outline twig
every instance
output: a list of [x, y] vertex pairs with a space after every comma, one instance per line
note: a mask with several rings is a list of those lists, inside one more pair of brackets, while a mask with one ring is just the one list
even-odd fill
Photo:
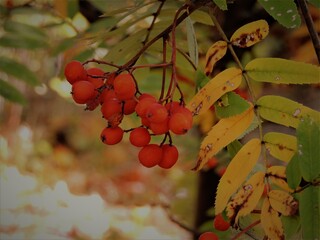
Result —
[[306, 2], [305, 0], [297, 0], [298, 4], [300, 8], [310, 35], [317, 57], [319, 65], [320, 63], [320, 40], [316, 30], [311, 16]]
[[247, 233], [247, 231], [259, 224], [260, 224], [261, 220], [258, 220], [254, 222], [245, 228], [231, 239], [231, 240], [235, 240], [237, 239], [242, 235], [246, 233]]

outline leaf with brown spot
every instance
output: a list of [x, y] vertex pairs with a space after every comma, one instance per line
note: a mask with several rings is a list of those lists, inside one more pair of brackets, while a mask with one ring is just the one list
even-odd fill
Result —
[[293, 192], [294, 190], [289, 187], [287, 182], [286, 173], [286, 167], [284, 166], [272, 166], [267, 169], [267, 171], [266, 175], [271, 182], [276, 185], [285, 190], [288, 192]]
[[218, 61], [226, 54], [227, 48], [227, 42], [223, 41], [217, 41], [209, 48], [206, 54], [206, 58], [205, 73], [207, 76], [212, 72], [215, 65], [217, 61]]
[[270, 133], [266, 133], [263, 137], [263, 140], [265, 144], [266, 148], [270, 154], [271, 155], [276, 158], [285, 162], [289, 162], [291, 158], [292, 158], [296, 151], [297, 145], [297, 141], [296, 137], [291, 135], [275, 132], [268, 132]]
[[241, 27], [237, 30], [234, 33], [231, 37], [230, 42], [231, 40], [232, 45], [243, 48], [252, 46], [253, 45], [259, 42], [265, 38], [268, 34], [269, 32], [269, 28], [268, 23], [264, 20], [259, 20], [247, 24]]
[[261, 143], [259, 139], [255, 138], [248, 142], [242, 147], [231, 161], [222, 177], [221, 177], [220, 181], [218, 185], [216, 197], [215, 202], [215, 213], [218, 214], [222, 212], [226, 206], [230, 197], [233, 193], [237, 191], [237, 190], [246, 179], [248, 175], [252, 170], [256, 163], [260, 155], [261, 149]]
[[233, 67], [225, 70], [217, 75], [213, 78], [202, 88], [199, 91], [191, 100], [186, 107], [194, 114], [192, 115], [197, 115], [205, 112], [222, 96], [226, 93], [234, 90], [241, 84], [242, 78], [242, 71], [237, 68]]
[[291, 216], [295, 214], [297, 212], [298, 208], [298, 201], [294, 199], [291, 195], [284, 191], [280, 190], [271, 190], [268, 194], [269, 200], [272, 208], [282, 214], [286, 216]]
[[276, 240], [284, 240], [284, 235], [283, 226], [280, 218], [278, 212], [271, 207], [270, 203], [268, 198], [265, 198], [265, 199], [262, 206], [261, 213], [261, 223], [264, 230], [269, 239]]
[[265, 187], [264, 181], [265, 173], [261, 172], [257, 172], [248, 180], [232, 198], [230, 202], [228, 203], [227, 208], [227, 216], [231, 219], [231, 223], [235, 222], [237, 225], [239, 217], [244, 216], [252, 212], [257, 205], [259, 201], [264, 190], [264, 185]]

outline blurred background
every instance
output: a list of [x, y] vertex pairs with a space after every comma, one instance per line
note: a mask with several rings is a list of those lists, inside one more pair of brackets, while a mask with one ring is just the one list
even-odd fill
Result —
[[[118, 239], [157, 240], [192, 239], [194, 234], [211, 227], [212, 207], [214, 201], [215, 187], [228, 162], [228, 155], [223, 152], [216, 158], [212, 159], [201, 173], [190, 171], [194, 165], [202, 137], [217, 120], [213, 111], [195, 121], [194, 127], [187, 135], [174, 137], [174, 143], [178, 147], [180, 155], [178, 163], [170, 170], [156, 168], [148, 169], [140, 165], [137, 157], [138, 149], [130, 145], [127, 134], [121, 143], [113, 146], [105, 146], [100, 140], [99, 136], [106, 123], [101, 116], [100, 110], [84, 111], [85, 106], [75, 104], [70, 96], [71, 87], [62, 74], [65, 64], [72, 59], [83, 61], [93, 58], [123, 64], [134, 55], [140, 46], [130, 36], [139, 36], [138, 31], [142, 31], [139, 40], [145, 35], [152, 19], [148, 17], [158, 9], [159, 1], [122, 1], [82, 0], [0, 0], [0, 182], [0, 239]], [[228, 11], [216, 13], [228, 36], [240, 26], [250, 21], [263, 18], [267, 19], [270, 25], [270, 35], [259, 45], [238, 52], [243, 64], [256, 57], [281, 57], [316, 64], [317, 60], [306, 28], [303, 22], [299, 28], [288, 30], [277, 23], [255, 1], [235, 2]], [[278, 86], [257, 84], [255, 88], [257, 96], [268, 93], [281, 94], [315, 109], [319, 108], [319, 86]], [[202, 71], [206, 50], [218, 37], [208, 16], [202, 10], [190, 15], [195, 27], [199, 53], [199, 67]], [[178, 60], [179, 78], [186, 100], [190, 99], [199, 85], [198, 74], [180, 54]], [[156, 95], [160, 94], [161, 72], [144, 68], [135, 72], [141, 90]], [[149, 40], [171, 24], [174, 13], [184, 2], [167, 0], [159, 16], [159, 20], [150, 35]], [[157, 62], [161, 56], [157, 44], [139, 59], [140, 64]], [[177, 30], [178, 46], [183, 52], [187, 52], [186, 26], [182, 24]], [[138, 119], [133, 116], [125, 119], [122, 125], [126, 130], [137, 125]], [[234, 63], [229, 55], [215, 67], [217, 72]], [[320, 31], [319, 12], [316, 8], [310, 8], [318, 31]], [[237, 93], [248, 98], [246, 87], [242, 86]], [[153, 138], [154, 143], [160, 143], [161, 139]], [[104, 71], [108, 71], [109, 67], [103, 66]]]

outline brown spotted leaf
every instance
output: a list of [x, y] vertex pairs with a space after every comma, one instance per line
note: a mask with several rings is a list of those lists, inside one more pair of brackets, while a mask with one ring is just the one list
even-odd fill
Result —
[[215, 65], [217, 61], [218, 61], [226, 54], [227, 48], [227, 42], [223, 41], [217, 41], [209, 48], [206, 54], [206, 58], [205, 73], [207, 76], [212, 72]]
[[231, 37], [230, 42], [231, 40], [232, 45], [243, 48], [252, 46], [253, 45], [259, 42], [265, 38], [268, 34], [269, 32], [269, 28], [268, 23], [264, 20], [259, 20], [247, 24], [241, 27], [237, 30], [234, 33]]
[[217, 153], [223, 148], [243, 134], [244, 131], [249, 127], [253, 120], [254, 116], [253, 106], [251, 105], [249, 109], [242, 113], [238, 115], [231, 117], [222, 119], [215, 125], [212, 128], [208, 134], [204, 139], [201, 144], [200, 149], [197, 160], [197, 163], [193, 170], [200, 170], [207, 162], [211, 157]]
[[261, 172], [257, 172], [248, 180], [232, 198], [230, 202], [228, 203], [227, 208], [227, 215], [230, 220], [231, 218], [231, 223], [235, 222], [237, 225], [239, 217], [244, 216], [252, 212], [257, 205], [262, 194], [264, 190], [264, 181], [265, 173]]
[[280, 190], [272, 190], [268, 193], [268, 197], [272, 208], [285, 216], [291, 216], [295, 214], [297, 212], [298, 208], [298, 201], [294, 199], [291, 195], [284, 191]]
[[265, 198], [265, 199], [262, 206], [261, 213], [261, 223], [264, 230], [264, 231], [268, 237], [268, 239], [277, 240], [284, 240], [284, 235], [283, 226], [280, 218], [278, 212], [271, 207], [270, 203], [268, 198]]
[[286, 173], [286, 167], [284, 166], [272, 166], [268, 168], [267, 171], [266, 175], [271, 182], [272, 183], [287, 191], [288, 192], [293, 192], [294, 190], [289, 187], [287, 182]]
[[242, 71], [237, 68], [233, 67], [225, 70], [217, 75], [212, 79], [202, 88], [199, 91], [191, 100], [187, 105], [187, 108], [194, 114], [192, 115], [197, 115], [206, 112], [220, 97], [226, 93], [234, 90], [241, 84], [242, 78]]
[[243, 183], [246, 179], [248, 175], [252, 170], [256, 163], [260, 155], [261, 149], [261, 143], [259, 139], [255, 138], [246, 143], [238, 152], [235, 156], [231, 161], [222, 177], [221, 177], [220, 181], [218, 185], [216, 197], [215, 202], [215, 213], [218, 214], [222, 212], [226, 206], [232, 194], [234, 194], [237, 190]]

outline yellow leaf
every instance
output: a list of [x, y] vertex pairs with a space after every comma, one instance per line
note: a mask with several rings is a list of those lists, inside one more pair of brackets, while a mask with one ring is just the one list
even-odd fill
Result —
[[220, 181], [218, 185], [216, 197], [215, 202], [215, 213], [218, 214], [222, 212], [226, 206], [228, 201], [231, 196], [239, 187], [245, 180], [252, 169], [255, 165], [259, 157], [261, 150], [261, 144], [260, 140], [255, 138], [246, 143], [238, 152], [231, 161], [222, 177], [221, 177]]
[[290, 216], [294, 215], [297, 211], [298, 207], [298, 201], [294, 199], [291, 195], [284, 191], [280, 190], [271, 190], [268, 194], [269, 200], [272, 208], [277, 211], [286, 216]]
[[206, 58], [205, 73], [207, 76], [212, 72], [213, 68], [217, 61], [218, 61], [226, 54], [227, 48], [227, 42], [223, 41], [217, 41], [209, 48], [206, 54]]
[[257, 205], [262, 194], [264, 190], [264, 181], [265, 173], [261, 172], [257, 172], [248, 180], [232, 198], [230, 202], [228, 203], [227, 208], [227, 215], [230, 220], [231, 218], [231, 223], [235, 222], [237, 225], [239, 217], [244, 216], [252, 212]]
[[264, 231], [268, 237], [268, 239], [277, 240], [284, 240], [284, 233], [282, 223], [277, 211], [274, 210], [271, 206], [268, 198], [265, 198], [265, 199], [262, 206], [261, 213], [261, 223], [264, 230]]
[[268, 34], [269, 32], [269, 28], [268, 23], [264, 20], [257, 20], [259, 21], [252, 22], [245, 25], [241, 27], [237, 30], [235, 31], [230, 40], [233, 45], [236, 46], [243, 48], [245, 47], [249, 47], [259, 42], [265, 38]]
[[206, 164], [209, 159], [223, 148], [233, 141], [237, 139], [250, 125], [253, 119], [254, 115], [252, 104], [251, 107], [244, 112], [238, 115], [228, 118], [221, 119], [216, 125], [214, 125], [210, 131], [201, 144], [200, 149], [197, 160], [197, 163], [193, 170], [199, 170]]
[[285, 162], [289, 162], [291, 158], [292, 158], [296, 151], [297, 145], [297, 140], [295, 136], [290, 135], [281, 133], [273, 132], [269, 132], [264, 135], [263, 140], [265, 144], [266, 148], [272, 156], [276, 158]]
[[187, 105], [187, 108], [194, 114], [192, 115], [197, 115], [203, 113], [209, 109], [222, 95], [235, 89], [241, 84], [242, 76], [242, 71], [237, 68], [233, 67], [225, 70], [217, 75], [212, 79], [202, 88], [199, 91], [191, 100]]
[[289, 192], [293, 192], [294, 190], [289, 187], [287, 182], [286, 173], [286, 167], [284, 166], [272, 166], [267, 169], [267, 171], [266, 175], [271, 182], [276, 185], [285, 190]]

